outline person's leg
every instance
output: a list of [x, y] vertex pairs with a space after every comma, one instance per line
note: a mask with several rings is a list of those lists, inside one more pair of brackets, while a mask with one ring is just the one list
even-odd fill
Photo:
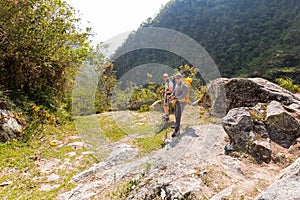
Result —
[[172, 133], [172, 137], [176, 137], [177, 136], [180, 129], [181, 121], [182, 114], [185, 106], [185, 103], [176, 102], [175, 107], [175, 118], [176, 120], [174, 132]]
[[184, 108], [186, 104], [185, 102], [181, 103], [180, 102], [181, 113], [181, 117], [184, 110]]
[[168, 106], [167, 104], [166, 108], [166, 112], [165, 112], [168, 117], [169, 115], [169, 101], [167, 101]]
[[164, 100], [163, 106], [164, 112], [163, 119], [168, 120], [169, 118], [169, 101], [165, 95]]
[[166, 95], [164, 95], [163, 110], [164, 108], [164, 115], [166, 115], [166, 111], [167, 101]]
[[175, 126], [175, 132], [178, 132], [180, 128], [181, 114], [182, 114], [181, 110], [181, 106], [179, 102], [177, 101], [175, 105], [175, 121], [176, 119]]
[[168, 106], [164, 105], [163, 107], [164, 109], [164, 113], [166, 116], [169, 115], [169, 111]]

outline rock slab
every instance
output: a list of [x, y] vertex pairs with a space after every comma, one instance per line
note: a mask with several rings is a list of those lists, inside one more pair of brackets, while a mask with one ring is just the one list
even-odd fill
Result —
[[273, 141], [286, 148], [289, 148], [295, 141], [299, 136], [300, 138], [300, 125], [298, 121], [286, 111], [280, 103], [276, 101], [272, 101], [267, 107], [267, 111], [266, 122], [268, 130], [269, 135], [272, 141]]
[[9, 110], [1, 110], [0, 108], [0, 142], [5, 142], [9, 140], [18, 138], [22, 135], [22, 131], [23, 127], [22, 123], [26, 123], [22, 121], [11, 111]]
[[227, 115], [222, 119], [223, 127], [230, 138], [230, 139], [233, 144], [233, 146], [246, 147], [251, 140], [253, 141], [255, 140], [255, 136], [253, 132], [254, 123], [247, 108], [242, 107], [240, 108], [235, 108], [229, 111]]
[[267, 188], [267, 189], [255, 198], [255, 200], [300, 200], [300, 158], [298, 158], [292, 165], [285, 169], [283, 174], [280, 179]]
[[202, 103], [209, 103], [211, 106], [213, 112], [223, 112], [225, 106], [227, 111], [227, 112], [233, 108], [242, 107], [252, 107], [259, 103], [268, 103], [272, 101], [277, 101], [287, 106], [292, 105], [296, 107], [300, 106], [300, 99], [296, 97], [293, 93], [267, 80], [260, 78], [234, 78], [230, 79], [222, 78], [213, 81], [209, 84], [206, 95], [204, 95]]

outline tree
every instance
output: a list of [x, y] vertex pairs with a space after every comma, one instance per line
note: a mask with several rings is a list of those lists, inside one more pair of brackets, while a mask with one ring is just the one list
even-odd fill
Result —
[[78, 28], [76, 24], [81, 20], [75, 16], [74, 9], [64, 1], [60, 0], [25, 0], [21, 1], [3, 0], [0, 3], [0, 85], [4, 90], [13, 91], [9, 94], [15, 97], [20, 94], [25, 95], [37, 103], [53, 108], [66, 98], [66, 94], [73, 82], [73, 77], [77, 72], [78, 67], [80, 66], [87, 56], [89, 51], [89, 43], [88, 38], [90, 34], [90, 29], [83, 31]]
[[[173, 29], [189, 36], [199, 43], [212, 57], [219, 68], [220, 72], [223, 77], [234, 77], [238, 76], [247, 77], [260, 76], [274, 81], [278, 71], [282, 74], [282, 68], [288, 67], [291, 73], [284, 73], [283, 76], [291, 78], [295, 83], [300, 84], [299, 67], [299, 63], [293, 61], [299, 57], [300, 47], [299, 21], [300, 5], [300, 0], [253, 0], [249, 1], [235, 0], [172, 0], [151, 20], [145, 21], [138, 30], [129, 37], [117, 51], [116, 56], [135, 42], [138, 42], [138, 38], [144, 27], [157, 27]], [[171, 52], [164, 52], [158, 49], [143, 49], [130, 52], [113, 61], [120, 77], [132, 67], [151, 62], [154, 62], [176, 67], [187, 63], [192, 64], [177, 57]], [[293, 56], [295, 58], [287, 57], [287, 62], [296, 64], [287, 66], [285, 62], [283, 65], [269, 65], [270, 62], [274, 62], [274, 56], [279, 53]]]
[[98, 86], [96, 94], [96, 102], [95, 100], [96, 106], [96, 111], [99, 112], [108, 111], [113, 108], [112, 107], [111, 97], [113, 90], [113, 89], [117, 82], [116, 75], [116, 71], [114, 71], [114, 66], [112, 63], [108, 63], [107, 66], [104, 66], [101, 74], [102, 74], [99, 79]]

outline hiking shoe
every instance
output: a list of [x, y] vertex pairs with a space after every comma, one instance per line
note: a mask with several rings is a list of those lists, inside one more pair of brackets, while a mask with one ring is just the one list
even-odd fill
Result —
[[175, 128], [176, 124], [175, 126], [175, 123], [172, 123], [170, 127], [173, 128]]
[[179, 131], [174, 131], [171, 136], [172, 138], [177, 136], [179, 133]]
[[169, 115], [163, 115], [162, 118], [163, 120], [168, 121], [169, 119]]

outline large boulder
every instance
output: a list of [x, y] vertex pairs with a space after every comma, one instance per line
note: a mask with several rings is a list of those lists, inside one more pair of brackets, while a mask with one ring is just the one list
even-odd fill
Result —
[[[265, 162], [267, 163], [271, 161], [271, 154], [272, 152], [270, 144], [267, 140], [263, 140], [260, 134], [256, 133], [257, 129], [262, 132], [264, 131], [263, 125], [255, 125], [254, 121], [253, 117], [250, 113], [251, 109], [249, 108], [242, 107], [240, 108], [235, 108], [230, 110], [226, 116], [222, 119], [223, 127], [230, 139], [231, 145], [230, 143], [231, 148], [226, 147], [225, 150], [236, 150], [234, 149], [242, 150], [252, 155], [257, 161], [261, 162]], [[257, 126], [262, 126], [258, 129]]]
[[300, 99], [295, 96], [294, 94], [283, 88], [271, 82], [261, 78], [234, 78], [230, 79], [222, 78], [213, 81], [208, 85], [206, 96], [205, 94], [202, 103], [210, 102], [211, 107], [213, 112], [219, 112], [224, 110], [224, 107], [226, 107], [227, 112], [233, 108], [242, 107], [252, 107], [259, 103], [268, 103], [272, 101], [277, 101], [287, 106], [294, 104], [293, 107], [300, 105]]
[[22, 134], [23, 124], [24, 126], [25, 122], [17, 116], [14, 112], [10, 110], [0, 109], [0, 142], [5, 142], [12, 139], [19, 138]]
[[293, 164], [284, 170], [279, 180], [274, 183], [270, 186], [263, 192], [256, 197], [255, 200], [285, 200], [295, 200], [300, 199], [300, 158], [298, 158]]
[[286, 148], [288, 148], [295, 142], [298, 137], [300, 137], [300, 125], [298, 121], [291, 115], [286, 111], [280, 103], [276, 101], [272, 101], [267, 107], [266, 122], [269, 135], [271, 140]]
[[249, 153], [255, 158], [257, 162], [264, 162], [269, 163], [271, 161], [272, 155], [272, 151], [270, 143], [268, 141], [264, 141], [264, 140], [259, 139], [255, 141], [254, 141], [249, 148]]
[[210, 107], [211, 109], [210, 114], [214, 117], [221, 118], [225, 116], [228, 111], [227, 106], [228, 108], [227, 104], [226, 93], [224, 81], [223, 79], [216, 79], [208, 85], [206, 93], [205, 93], [199, 101], [200, 105], [206, 108]]
[[300, 138], [300, 124], [296, 118], [292, 114], [288, 112], [282, 104], [276, 101], [273, 101], [267, 104], [260, 103], [253, 107], [243, 107], [231, 109], [228, 113], [222, 120], [223, 127], [230, 139], [230, 145], [226, 145], [225, 149], [226, 153], [237, 149], [242, 150], [250, 154], [259, 161], [270, 162], [272, 152], [270, 144], [270, 140], [280, 145], [285, 148], [289, 148], [293, 145], [297, 143], [297, 139]]
[[254, 130], [255, 134], [256, 134], [263, 138], [269, 138], [267, 127], [265, 123], [266, 114], [267, 106], [269, 104], [261, 103], [260, 103], [255, 106], [250, 108], [249, 107], [249, 111], [252, 119], [253, 119], [254, 125]]
[[255, 136], [253, 132], [254, 124], [249, 112], [247, 108], [243, 107], [239, 108], [235, 108], [229, 111], [227, 115], [222, 119], [223, 127], [230, 139], [232, 145], [240, 148], [245, 149], [249, 142], [255, 140]]

